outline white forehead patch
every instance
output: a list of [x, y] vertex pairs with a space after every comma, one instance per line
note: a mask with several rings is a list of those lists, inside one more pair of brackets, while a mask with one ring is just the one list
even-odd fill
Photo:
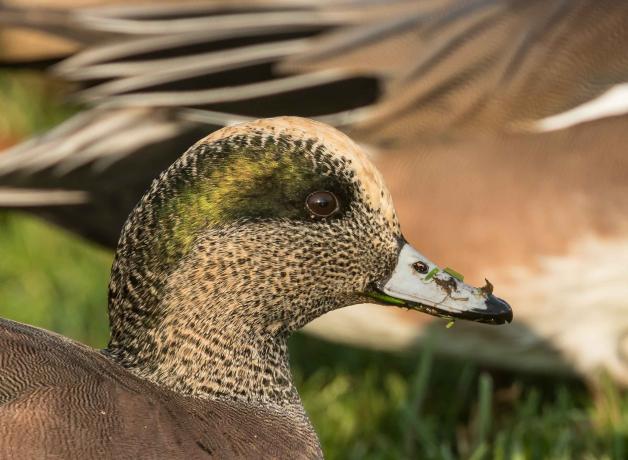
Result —
[[365, 198], [372, 208], [380, 210], [387, 220], [394, 221], [395, 214], [391, 196], [385, 184], [382, 176], [359, 146], [343, 133], [328, 125], [313, 120], [297, 117], [277, 117], [248, 122], [223, 128], [202, 139], [199, 143], [210, 143], [233, 135], [244, 134], [250, 131], [265, 131], [278, 135], [285, 135], [296, 138], [308, 138], [317, 139], [332, 154], [350, 161], [351, 167], [360, 181], [365, 193]]

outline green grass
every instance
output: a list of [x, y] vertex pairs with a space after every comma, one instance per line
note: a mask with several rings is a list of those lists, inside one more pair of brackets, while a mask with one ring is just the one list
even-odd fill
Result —
[[104, 346], [108, 337], [106, 306], [107, 286], [111, 254], [75, 240], [72, 236], [56, 229], [50, 228], [35, 220], [23, 217], [0, 214], [0, 309], [0, 316], [54, 330], [94, 346]]
[[0, 146], [5, 141], [19, 138], [32, 133], [38, 133], [68, 117], [74, 111], [73, 107], [64, 103], [63, 92], [58, 90], [62, 85], [53, 81], [45, 80], [30, 72], [13, 72], [9, 73], [0, 71]]
[[[434, 355], [428, 347], [420, 353], [402, 356], [354, 349], [322, 342], [299, 334], [291, 341], [291, 357], [295, 379], [307, 409], [320, 436], [328, 459], [511, 459], [628, 459], [628, 395], [621, 393], [609, 382], [604, 382], [593, 395], [583, 384], [575, 381], [543, 379], [479, 369], [472, 364]], [[50, 329], [97, 347], [105, 346], [107, 339], [106, 290], [111, 254], [32, 218], [0, 213], [0, 316]], [[51, 109], [45, 84], [30, 76], [0, 75], [0, 138], [42, 129], [65, 115], [63, 110]], [[52, 105], [60, 103], [57, 96]]]

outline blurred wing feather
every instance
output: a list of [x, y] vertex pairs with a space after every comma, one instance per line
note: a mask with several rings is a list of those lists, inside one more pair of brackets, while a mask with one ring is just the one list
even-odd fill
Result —
[[[408, 144], [440, 136], [475, 136], [525, 128], [606, 95], [623, 95], [612, 89], [628, 80], [628, 3], [617, 0], [345, 0], [332, 2], [263, 0], [204, 2], [186, 4], [132, 5], [70, 9], [36, 15], [32, 10], [12, 10], [3, 22], [51, 31], [60, 24], [80, 39], [84, 49], [53, 68], [58, 76], [79, 84], [75, 96], [93, 107], [45, 136], [0, 156], [0, 186], [38, 190], [48, 187], [76, 190], [112, 197], [118, 192], [94, 179], [100, 175], [131, 184], [136, 173], [142, 186], [157, 167], [165, 167], [191, 143], [217, 126], [264, 116], [295, 115], [317, 118], [351, 131], [358, 139], [383, 145]], [[130, 168], [139, 152], [160, 159], [148, 172]], [[628, 103], [612, 101], [613, 115], [628, 112]], [[89, 40], [96, 36], [110, 37], [94, 47]], [[118, 213], [124, 217], [129, 209], [125, 204]]]

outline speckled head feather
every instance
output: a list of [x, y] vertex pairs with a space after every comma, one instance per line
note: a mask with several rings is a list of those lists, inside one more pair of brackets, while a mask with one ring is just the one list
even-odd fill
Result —
[[[122, 233], [112, 271], [109, 302], [111, 329], [109, 351], [116, 360], [140, 376], [185, 394], [286, 406], [300, 403], [291, 382], [285, 344], [289, 333], [329, 310], [364, 301], [368, 285], [389, 275], [397, 261], [400, 233], [391, 199], [381, 177], [362, 152], [349, 138], [331, 127], [306, 119], [282, 117], [224, 128], [197, 143], [156, 180], [129, 217]], [[328, 218], [315, 218], [305, 205], [307, 196], [316, 191], [331, 191], [339, 200], [339, 211]]]

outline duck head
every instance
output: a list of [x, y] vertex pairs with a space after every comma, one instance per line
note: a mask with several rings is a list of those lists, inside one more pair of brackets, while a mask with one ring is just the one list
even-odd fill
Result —
[[513, 317], [509, 306], [486, 290], [472, 288], [437, 268], [403, 239], [388, 190], [381, 176], [358, 146], [343, 134], [327, 125], [304, 119], [284, 117], [253, 122], [225, 128], [199, 141], [157, 179], [128, 218], [119, 242], [110, 283], [111, 350], [124, 362], [160, 373], [168, 356], [187, 346], [190, 358], [200, 349], [243, 341], [254, 341], [261, 337], [281, 337], [328, 311], [351, 304], [374, 302], [416, 309], [441, 316], [503, 324]]

